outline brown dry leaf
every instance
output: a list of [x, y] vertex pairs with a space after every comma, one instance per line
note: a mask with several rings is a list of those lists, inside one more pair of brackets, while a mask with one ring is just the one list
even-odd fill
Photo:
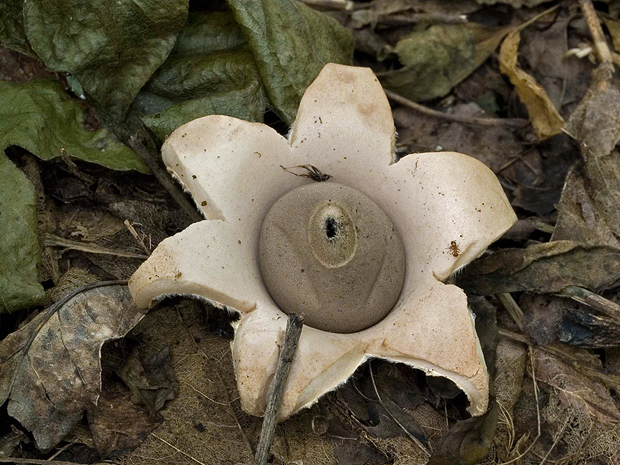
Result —
[[152, 418], [144, 409], [137, 406], [130, 400], [130, 393], [116, 385], [115, 388], [104, 390], [98, 400], [96, 408], [91, 409], [88, 414], [89, 429], [92, 434], [94, 446], [104, 458], [115, 458], [134, 450], [161, 422]]
[[586, 348], [607, 348], [620, 346], [620, 325], [618, 320], [601, 314], [593, 313], [591, 308], [567, 298], [545, 295], [535, 295], [525, 294], [519, 299], [519, 304], [524, 313], [523, 331], [537, 345], [545, 345], [555, 342], [560, 342]]
[[133, 303], [127, 288], [115, 282], [94, 284], [67, 296], [40, 314], [19, 330], [11, 334], [0, 343], [0, 405], [8, 400], [8, 413], [33, 434], [38, 448], [42, 450], [49, 450], [67, 435], [88, 409], [95, 406], [101, 390], [101, 348], [105, 341], [122, 337], [143, 317], [146, 310], [137, 308]]
[[524, 249], [503, 249], [484, 259], [475, 262], [465, 268], [462, 274], [456, 276], [456, 283], [470, 292], [481, 295], [492, 295], [504, 292], [531, 291], [542, 293], [558, 293], [569, 286], [579, 286], [593, 291], [613, 288], [620, 283], [620, 249], [607, 246], [592, 246], [571, 241], [552, 241], [554, 242], [534, 244]]
[[500, 71], [508, 76], [521, 100], [528, 110], [531, 122], [538, 137], [543, 140], [560, 133], [565, 124], [564, 120], [552, 103], [543, 88], [537, 83], [533, 77], [518, 67], [517, 62], [520, 39], [520, 33], [518, 30], [509, 34], [504, 40], [501, 46], [499, 55]]
[[[535, 372], [538, 380], [550, 386], [556, 390], [563, 404], [585, 413], [602, 425], [609, 425], [620, 420], [620, 412], [608, 389], [598, 380], [592, 379], [574, 368], [557, 356], [546, 351], [537, 350], [534, 352]], [[570, 353], [572, 357], [580, 360], [580, 364], [589, 366], [597, 371], [601, 369], [600, 358], [586, 351], [565, 346], [561, 346], [561, 350]]]
[[557, 207], [558, 217], [553, 235], [551, 240], [571, 240], [594, 245], [607, 245], [619, 248], [620, 243], [593, 201], [588, 191], [582, 167], [575, 167], [569, 173], [565, 182], [560, 201]]
[[[620, 423], [616, 423], [612, 426], [598, 424], [589, 413], [581, 409], [570, 407], [564, 402], [559, 391], [554, 390], [549, 393], [547, 404], [540, 410], [545, 422], [545, 431], [552, 436], [557, 445], [548, 458], [557, 463], [587, 465], [593, 464], [602, 465], [618, 465], [620, 458]], [[545, 447], [541, 452], [540, 447], [538, 452], [544, 454], [549, 453], [549, 448]]]
[[599, 213], [616, 236], [620, 238], [620, 168], [620, 153], [616, 147], [620, 139], [620, 91], [611, 79], [612, 70], [611, 66], [602, 65], [594, 72], [593, 82], [585, 97], [572, 114], [566, 129], [580, 144], [584, 165], [584, 169], [586, 180], [586, 187]]

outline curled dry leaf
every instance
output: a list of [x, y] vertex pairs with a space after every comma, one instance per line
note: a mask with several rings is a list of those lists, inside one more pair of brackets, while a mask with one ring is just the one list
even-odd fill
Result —
[[564, 120], [552, 103], [543, 88], [537, 83], [533, 77], [518, 67], [517, 63], [520, 34], [518, 30], [509, 34], [501, 45], [499, 57], [500, 71], [508, 76], [521, 100], [528, 110], [531, 122], [538, 137], [543, 140], [559, 133], [564, 126]]
[[118, 282], [105, 282], [88, 286], [70, 294], [47, 309], [19, 330], [11, 334], [0, 343], [0, 405], [8, 400], [8, 413], [33, 434], [38, 448], [47, 451], [65, 437], [88, 409], [95, 406], [100, 395], [101, 385], [101, 347], [108, 340], [122, 337], [142, 318], [146, 311], [135, 306], [126, 287]]
[[592, 290], [610, 289], [618, 285], [620, 278], [620, 249], [607, 246], [591, 246], [571, 241], [555, 241], [547, 243], [535, 244], [523, 249], [504, 249], [487, 258], [474, 263], [465, 269], [463, 273], [456, 278], [458, 285], [473, 293], [483, 295], [491, 295], [503, 292], [532, 291], [543, 293], [558, 293], [570, 286], [577, 286]]

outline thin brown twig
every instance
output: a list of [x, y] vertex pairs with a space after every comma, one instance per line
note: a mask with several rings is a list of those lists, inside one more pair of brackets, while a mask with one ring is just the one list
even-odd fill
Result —
[[[4, 457], [0, 457], [0, 463], [24, 465], [76, 465], [75, 462], [62, 461], [56, 460], [40, 459], [28, 458]], [[99, 462], [102, 463], [111, 463], [109, 462]]]
[[299, 339], [303, 326], [303, 319], [295, 314], [291, 313], [288, 318], [286, 330], [275, 374], [270, 386], [267, 399], [267, 404], [259, 441], [255, 457], [255, 465], [266, 465], [269, 457], [269, 453], [275, 434], [280, 408], [293, 358], [296, 352]]
[[207, 465], [189, 454], [183, 451], [164, 439], [158, 436], [154, 433], [150, 434], [157, 439], [177, 452], [181, 454], [191, 460], [200, 465]]
[[485, 126], [505, 126], [515, 128], [521, 128], [525, 127], [529, 124], [528, 120], [515, 118], [490, 118], [468, 117], [440, 112], [427, 107], [412, 101], [388, 89], [384, 89], [386, 96], [391, 100], [397, 103], [427, 116], [454, 122], [465, 124]]
[[612, 64], [612, 56], [601, 26], [600, 21], [591, 0], [580, 0], [580, 6], [585, 20], [593, 40], [596, 53], [601, 63], [605, 63]]
[[127, 139], [127, 143], [130, 147], [148, 166], [152, 173], [177, 203], [195, 223], [204, 219], [198, 211], [196, 207], [187, 199], [181, 189], [173, 181], [171, 176], [159, 164], [155, 157], [139, 139], [136, 135], [132, 135]]
[[118, 257], [142, 259], [147, 259], [149, 255], [146, 255], [129, 252], [103, 247], [96, 244], [87, 243], [66, 239], [46, 232], [44, 239], [45, 245], [51, 247], [63, 247], [67, 249], [76, 250], [88, 253], [117, 256]]
[[349, 11], [353, 10], [354, 6], [354, 2], [349, 0], [300, 0], [305, 4], [311, 7], [319, 9], [332, 10], [340, 10]]

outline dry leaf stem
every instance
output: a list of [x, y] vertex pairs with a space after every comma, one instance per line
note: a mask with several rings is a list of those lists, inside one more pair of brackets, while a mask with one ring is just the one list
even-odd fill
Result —
[[167, 173], [165, 169], [161, 167], [156, 158], [135, 135], [129, 137], [127, 142], [130, 147], [148, 166], [153, 174], [162, 185], [177, 203], [194, 222], [202, 221], [202, 217], [195, 207], [187, 198], [178, 186], [174, 182], [171, 176]]
[[506, 126], [514, 128], [521, 128], [526, 126], [530, 123], [526, 120], [517, 118], [487, 118], [467, 117], [441, 112], [427, 107], [410, 100], [388, 89], [384, 89], [386, 96], [391, 100], [399, 104], [414, 110], [424, 115], [449, 121], [465, 124], [470, 124], [484, 126]]
[[255, 460], [255, 465], [264, 465], [268, 462], [270, 448], [274, 437], [278, 419], [278, 416], [288, 376], [293, 358], [296, 352], [303, 325], [303, 320], [295, 314], [289, 314], [284, 340], [281, 349], [277, 367], [274, 378], [269, 389], [267, 404], [259, 442], [256, 453]]
[[595, 49], [599, 59], [603, 63], [612, 63], [612, 58], [610, 50], [603, 33], [602, 28], [595, 9], [591, 1], [592, 0], [580, 0], [580, 6], [588, 27], [594, 43]]

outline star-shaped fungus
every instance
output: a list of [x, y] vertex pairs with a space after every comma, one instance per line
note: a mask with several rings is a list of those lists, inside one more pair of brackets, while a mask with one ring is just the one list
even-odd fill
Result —
[[284, 336], [288, 313], [302, 314], [305, 322], [289, 375], [279, 415], [281, 421], [342, 383], [370, 356], [407, 364], [433, 376], [447, 377], [468, 395], [470, 414], [481, 415], [488, 405], [488, 374], [464, 291], [441, 281], [482, 253], [517, 220], [496, 176], [485, 165], [466, 155], [450, 152], [411, 154], [396, 162], [393, 155], [395, 132], [390, 106], [379, 82], [370, 69], [328, 64], [305, 92], [288, 140], [268, 126], [224, 116], [206, 116], [179, 127], [162, 146], [162, 158], [176, 179], [189, 191], [206, 219], [163, 241], [129, 281], [130, 290], [138, 306], [146, 307], [166, 295], [189, 295], [238, 312], [232, 351], [242, 408], [250, 414], [262, 416]]

